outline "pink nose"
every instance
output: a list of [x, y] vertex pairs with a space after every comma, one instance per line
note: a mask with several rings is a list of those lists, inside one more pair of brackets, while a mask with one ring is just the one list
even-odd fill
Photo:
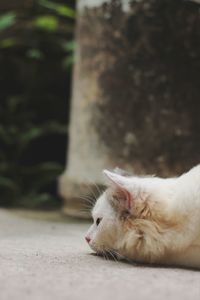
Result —
[[85, 239], [88, 243], [92, 240], [90, 238], [86, 236]]

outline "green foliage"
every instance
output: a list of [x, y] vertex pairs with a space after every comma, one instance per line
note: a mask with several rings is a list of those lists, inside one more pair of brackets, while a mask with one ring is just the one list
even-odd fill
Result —
[[16, 14], [12, 12], [5, 14], [0, 16], [0, 31], [1, 31], [9, 27], [10, 27], [15, 24], [16, 20]]
[[74, 41], [66, 41], [68, 42], [64, 42], [63, 45], [63, 49], [66, 51], [74, 51], [75, 47], [75, 45]]
[[44, 16], [39, 16], [35, 18], [34, 23], [35, 26], [40, 29], [50, 31], [55, 31], [57, 30], [59, 25], [58, 23], [58, 19], [54, 16], [46, 15], [47, 16], [42, 15]]
[[[21, 43], [27, 42], [24, 38], [24, 34], [29, 31], [33, 34], [33, 32], [37, 34], [37, 30], [43, 31], [45, 35], [45, 39], [49, 38], [53, 38], [53, 35], [51, 37], [47, 35], [50, 34], [58, 35], [56, 39], [59, 46], [61, 50], [63, 43], [67, 44], [74, 43], [74, 41], [69, 41], [69, 36], [72, 36], [73, 29], [75, 17], [75, 9], [66, 4], [66, 0], [64, 4], [52, 1], [42, 0], [36, 0], [36, 7], [31, 7], [32, 11], [13, 11], [0, 15], [0, 48], [11, 48], [16, 46]], [[69, 67], [73, 64], [73, 55], [74, 47], [67, 50], [67, 55], [63, 59], [62, 66]], [[27, 52], [27, 56], [30, 58], [41, 59], [44, 57], [43, 53], [39, 49], [35, 48], [30, 48]], [[10, 32], [8, 33], [7, 31], [10, 27], [13, 28], [13, 32], [14, 36], [10, 36]], [[38, 39], [40, 33], [38, 32]], [[68, 62], [66, 65], [66, 61]]]
[[60, 201], [57, 196], [56, 187], [57, 178], [64, 170], [68, 114], [66, 110], [69, 105], [70, 85], [70, 79], [74, 48], [73, 33], [75, 10], [68, 4], [70, 0], [59, 4], [55, 1], [37, 0], [31, 6], [25, 9], [17, 9], [0, 16], [0, 83], [1, 87], [0, 104], [0, 204], [7, 206], [20, 206], [32, 208], [51, 208], [60, 205]]
[[38, 60], [42, 60], [44, 59], [44, 55], [43, 54], [39, 49], [33, 48], [31, 49], [29, 49], [26, 54], [27, 57], [33, 59]]
[[0, 42], [0, 48], [9, 48], [15, 46], [17, 41], [15, 38], [3, 38], [5, 39], [1, 39]]
[[51, 1], [44, 0], [40, 0], [39, 3], [43, 6], [51, 10], [52, 10], [58, 14], [62, 16], [67, 17], [74, 19], [75, 17], [75, 11], [69, 7], [65, 5], [51, 2]]

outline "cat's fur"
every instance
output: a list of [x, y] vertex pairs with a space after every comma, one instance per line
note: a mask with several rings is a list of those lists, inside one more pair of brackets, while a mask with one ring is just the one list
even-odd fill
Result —
[[200, 268], [200, 164], [186, 173], [176, 178], [164, 179], [156, 177], [140, 177], [120, 175], [106, 170], [104, 172], [108, 179], [108, 188], [97, 200], [92, 212], [94, 223], [90, 228], [87, 234], [87, 239], [91, 248], [95, 251], [101, 253], [110, 252], [130, 260], [152, 263], [168, 264]]

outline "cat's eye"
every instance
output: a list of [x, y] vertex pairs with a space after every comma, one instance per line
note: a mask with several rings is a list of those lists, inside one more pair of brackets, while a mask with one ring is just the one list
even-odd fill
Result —
[[100, 223], [102, 219], [103, 218], [98, 218], [97, 217], [96, 222], [97, 227]]

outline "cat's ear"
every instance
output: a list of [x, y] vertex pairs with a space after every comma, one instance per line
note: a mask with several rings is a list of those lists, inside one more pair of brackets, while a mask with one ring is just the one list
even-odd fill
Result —
[[116, 200], [120, 201], [120, 203], [123, 207], [127, 209], [131, 209], [133, 202], [133, 198], [128, 188], [129, 183], [129, 179], [127, 177], [111, 172], [107, 170], [104, 170], [103, 172], [106, 176], [110, 182], [111, 186], [115, 188], [115, 192], [114, 197], [115, 195]]
[[115, 184], [121, 187], [125, 187], [127, 184], [127, 177], [121, 175], [107, 170], [103, 170], [103, 172], [109, 180], [110, 182]]

